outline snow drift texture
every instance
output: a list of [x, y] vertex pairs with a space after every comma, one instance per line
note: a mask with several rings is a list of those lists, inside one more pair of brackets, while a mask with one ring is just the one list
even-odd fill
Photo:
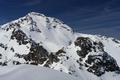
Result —
[[30, 13], [24, 17], [20, 18], [19, 19], [8, 23], [1, 26], [0, 31], [0, 65], [3, 66], [7, 66], [24, 64], [28, 64], [47, 67], [53, 69], [63, 72], [67, 73], [82, 80], [119, 80], [120, 76], [119, 74], [120, 72], [120, 45], [120, 41], [113, 38], [109, 38], [102, 36], [97, 35], [93, 35], [78, 33], [73, 32], [72, 29], [61, 21], [57, 19], [49, 17], [46, 17], [45, 15], [33, 12]]
[[16, 66], [2, 67], [0, 70], [0, 80], [80, 80], [67, 74], [63, 73], [50, 69], [42, 67], [38, 67], [29, 65], [19, 65], [21, 66]]

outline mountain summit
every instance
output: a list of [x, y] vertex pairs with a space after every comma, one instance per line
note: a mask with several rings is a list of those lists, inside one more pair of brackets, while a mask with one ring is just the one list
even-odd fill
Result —
[[119, 74], [120, 72], [120, 45], [120, 41], [116, 39], [112, 38], [108, 38], [104, 36], [96, 35], [85, 34], [73, 32], [73, 30], [68, 26], [61, 21], [55, 18], [50, 17], [46, 17], [45, 15], [39, 13], [33, 12], [29, 13], [24, 17], [20, 18], [19, 19], [8, 23], [1, 26], [0, 31], [0, 65], [3, 66], [17, 65], [24, 64], [28, 64], [47, 67], [50, 68], [63, 72], [70, 74], [81, 79], [82, 80], [119, 80], [120, 76]]

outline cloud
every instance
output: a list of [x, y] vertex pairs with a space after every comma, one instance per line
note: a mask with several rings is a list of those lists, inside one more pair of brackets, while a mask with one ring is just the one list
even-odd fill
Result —
[[32, 6], [40, 4], [42, 0], [28, 0], [27, 2], [22, 5], [23, 6]]

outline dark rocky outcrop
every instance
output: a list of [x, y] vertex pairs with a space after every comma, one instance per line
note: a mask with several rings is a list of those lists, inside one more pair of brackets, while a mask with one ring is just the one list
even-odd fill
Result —
[[0, 43], [0, 47], [5, 49], [6, 50], [8, 48], [7, 45], [6, 45], [2, 43]]
[[[86, 37], [78, 37], [75, 42], [75, 45], [80, 47], [81, 49], [82, 50], [77, 50], [77, 54], [80, 56], [80, 60], [76, 61], [80, 64], [81, 67], [81, 65], [87, 67], [87, 71], [88, 71], [95, 74], [95, 75], [100, 76], [106, 72], [107, 70], [107, 72], [112, 71], [110, 72], [115, 71], [120, 71], [119, 69], [119, 65], [118, 67], [117, 63], [114, 58], [109, 55], [109, 54], [104, 51], [104, 46], [101, 42], [97, 42], [93, 41]], [[87, 59], [84, 64], [81, 64], [82, 59], [84, 58], [87, 57], [86, 59]], [[91, 51], [94, 52], [98, 51], [98, 53], [94, 54], [89, 54]], [[88, 54], [88, 58], [87, 56]]]
[[90, 65], [90, 67], [89, 65], [87, 71], [88, 69], [88, 71], [93, 73], [98, 76], [100, 76], [105, 73], [105, 71], [109, 72], [109, 71], [113, 72], [111, 71], [119, 71], [119, 67], [116, 62], [114, 58], [109, 55], [105, 52], [103, 54], [99, 55], [89, 55], [87, 61], [86, 59], [86, 63]]
[[19, 44], [20, 45], [24, 44], [25, 45], [29, 42], [27, 37], [25, 33], [20, 30], [16, 30], [14, 29], [11, 36], [11, 39], [16, 39]]
[[92, 51], [91, 48], [92, 50], [92, 43], [89, 38], [79, 37], [78, 37], [75, 42], [75, 45], [80, 47], [81, 49], [82, 50], [77, 50], [77, 54], [81, 57], [84, 58], [88, 53]]

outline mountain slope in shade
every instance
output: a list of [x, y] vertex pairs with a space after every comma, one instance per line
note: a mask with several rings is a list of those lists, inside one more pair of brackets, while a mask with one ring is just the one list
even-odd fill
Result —
[[42, 67], [33, 66], [29, 65], [18, 65], [20, 66], [16, 66], [2, 67], [0, 70], [0, 80], [81, 80], [79, 79], [78, 79], [74, 77], [67, 74], [63, 73], [50, 69]]
[[0, 65], [3, 66], [17, 65], [24, 64], [29, 64], [51, 68], [59, 71], [64, 72], [79, 78], [83, 80], [91, 80], [89, 79], [98, 80], [102, 80], [100, 79], [107, 80], [118, 80], [120, 71], [120, 58], [119, 60], [120, 54], [120, 41], [113, 38], [109, 38], [102, 36], [97, 35], [93, 35], [78, 33], [73, 32], [72, 29], [61, 21], [57, 19], [49, 17], [46, 17], [45, 15], [38, 13], [32, 12], [23, 17], [16, 20], [8, 23], [1, 26], [0, 31]]

